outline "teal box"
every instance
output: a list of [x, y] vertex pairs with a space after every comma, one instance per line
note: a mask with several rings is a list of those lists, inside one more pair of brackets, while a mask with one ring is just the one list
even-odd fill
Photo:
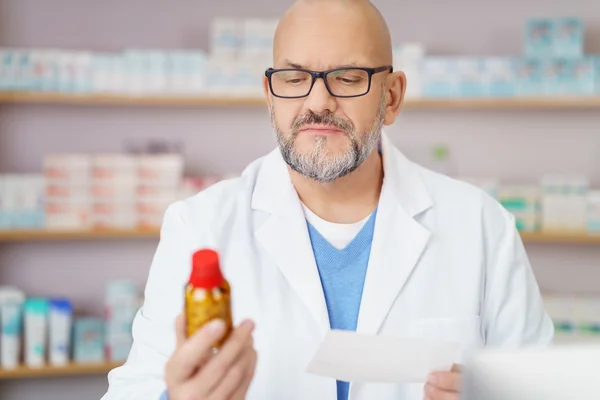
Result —
[[526, 22], [524, 44], [525, 42], [525, 53], [526, 57], [537, 58], [543, 58], [552, 56], [554, 54], [553, 47], [554, 25], [554, 21], [550, 19], [531, 19]]
[[75, 362], [84, 363], [95, 363], [104, 361], [104, 323], [102, 319], [96, 318], [81, 318], [76, 320], [75, 319], [73, 337], [73, 358]]
[[571, 93], [574, 85], [574, 79], [572, 75], [570, 60], [566, 59], [547, 59], [542, 61], [543, 89], [543, 94], [550, 96], [557, 96], [566, 95]]
[[516, 95], [521, 96], [539, 96], [544, 94], [543, 65], [543, 61], [539, 59], [522, 58], [515, 62], [516, 88]]
[[460, 97], [471, 98], [486, 96], [488, 92], [486, 85], [484, 83], [483, 72], [484, 65], [482, 60], [477, 58], [460, 58], [455, 60], [455, 68], [459, 78], [458, 93]]
[[595, 93], [599, 95], [600, 95], [600, 55], [595, 55], [597, 56], [593, 56], [595, 73], [594, 76], [594, 81]]
[[600, 234], [600, 219], [590, 219], [588, 222], [588, 231], [592, 233], [599, 234]]
[[510, 97], [515, 95], [516, 87], [515, 59], [507, 57], [494, 57], [490, 58], [486, 58], [483, 62], [484, 90], [487, 90], [487, 94], [492, 97]]
[[597, 79], [597, 74], [596, 65], [598, 61], [594, 56], [587, 56], [576, 59], [569, 60], [570, 65], [569, 66], [573, 80], [571, 89], [571, 93], [577, 95], [593, 95], [596, 91]]
[[555, 57], [573, 58], [582, 57], [584, 53], [584, 27], [583, 22], [580, 18], [570, 17], [555, 20], [553, 24], [553, 52]]

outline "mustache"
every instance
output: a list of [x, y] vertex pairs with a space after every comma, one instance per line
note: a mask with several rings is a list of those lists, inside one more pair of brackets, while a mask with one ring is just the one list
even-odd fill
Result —
[[349, 134], [354, 131], [354, 126], [352, 122], [334, 115], [331, 111], [325, 111], [321, 113], [315, 113], [310, 111], [307, 113], [296, 117], [291, 126], [291, 131], [292, 135], [296, 135], [304, 125], [326, 125], [333, 126]]

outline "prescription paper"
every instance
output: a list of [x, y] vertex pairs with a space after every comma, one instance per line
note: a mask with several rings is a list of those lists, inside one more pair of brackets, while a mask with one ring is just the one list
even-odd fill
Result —
[[367, 335], [349, 331], [332, 330], [327, 335], [313, 358], [307, 366], [307, 372], [334, 378], [341, 381], [364, 382], [393, 383], [414, 383], [425, 382], [429, 374], [434, 371], [450, 370], [460, 354], [460, 346], [457, 344], [440, 342], [427, 339], [372, 335]]

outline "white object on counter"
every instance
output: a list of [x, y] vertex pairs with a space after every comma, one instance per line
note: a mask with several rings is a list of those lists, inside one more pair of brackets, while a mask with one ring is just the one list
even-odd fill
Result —
[[49, 358], [50, 364], [57, 366], [62, 366], [67, 364], [69, 360], [71, 337], [72, 317], [73, 311], [72, 306], [70, 301], [65, 299], [52, 299], [49, 304]]
[[45, 299], [31, 298], [26, 300], [25, 305], [25, 362], [27, 366], [34, 368], [43, 366], [45, 363], [45, 357], [47, 342], [48, 312], [48, 303]]
[[22, 321], [22, 314], [23, 304], [25, 297], [24, 293], [13, 287], [0, 287], [0, 333], [0, 366], [4, 369], [10, 369], [15, 368], [19, 365], [21, 343]]

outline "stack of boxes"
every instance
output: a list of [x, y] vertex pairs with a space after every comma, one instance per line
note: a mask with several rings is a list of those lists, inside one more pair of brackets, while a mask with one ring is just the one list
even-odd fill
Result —
[[568, 233], [576, 234], [589, 233], [600, 233], [600, 190], [591, 190], [589, 180], [580, 176], [568, 176], [550, 175], [542, 178], [539, 184], [509, 185], [501, 185], [492, 180], [465, 178], [459, 178], [485, 190], [494, 197], [509, 211], [514, 214], [517, 227], [521, 232], [533, 232], [540, 231], [559, 234]]
[[46, 227], [60, 229], [87, 228], [91, 226], [91, 197], [90, 193], [92, 165], [92, 156], [80, 154], [57, 154], [44, 157], [43, 166], [45, 181], [45, 223]]
[[153, 153], [134, 154], [102, 154], [98, 155], [74, 154], [53, 154], [45, 157], [43, 163], [44, 174], [16, 174], [0, 175], [0, 230], [45, 228], [57, 230], [115, 229], [154, 229], [160, 227], [167, 207], [174, 202], [194, 195], [221, 180], [232, 176], [184, 176], [184, 161], [181, 154], [175, 152]]
[[169, 205], [180, 198], [184, 163], [182, 154], [101, 154], [96, 156], [86, 155], [50, 155], [45, 158], [44, 167], [46, 182], [46, 227], [57, 229], [117, 229], [154, 228], [160, 226], [164, 212]]
[[92, 227], [98, 229], [124, 229], [136, 227], [136, 189], [138, 182], [138, 167], [136, 158], [125, 154], [111, 154], [95, 156], [92, 177], [92, 212], [93, 218]]
[[422, 85], [421, 92], [424, 97], [446, 98], [466, 97], [464, 98], [528, 96], [577, 96], [600, 95], [600, 55], [584, 55], [584, 28], [580, 18], [559, 18], [557, 19], [533, 19], [526, 22], [524, 52], [521, 57], [426, 57], [422, 59], [416, 73], [417, 81]]
[[262, 96], [262, 80], [265, 69], [272, 64], [272, 41], [278, 21], [274, 19], [249, 19], [217, 18], [211, 23], [209, 52], [197, 49], [189, 50], [128, 49], [119, 53], [95, 53], [88, 51], [76, 51], [60, 49], [39, 49], [0, 48], [0, 91], [43, 91], [73, 93], [95, 93], [140, 96], [145, 95], [215, 95], [222, 94], [236, 96]]
[[582, 21], [577, 18], [561, 18], [557, 19], [534, 19], [527, 22], [525, 38], [525, 60], [531, 68], [530, 79], [539, 83], [534, 94], [556, 96], [573, 94], [578, 95], [589, 95], [600, 92], [600, 83], [596, 81], [600, 61], [599, 57], [584, 55], [584, 29]]
[[136, 188], [137, 196], [136, 212], [137, 216], [137, 226], [141, 228], [148, 228], [157, 227], [161, 225], [164, 212], [170, 204], [182, 196], [181, 192], [183, 169], [183, 159], [180, 155], [174, 154], [163, 154], [161, 155], [145, 155], [138, 158], [139, 165], [138, 174], [138, 184]]

